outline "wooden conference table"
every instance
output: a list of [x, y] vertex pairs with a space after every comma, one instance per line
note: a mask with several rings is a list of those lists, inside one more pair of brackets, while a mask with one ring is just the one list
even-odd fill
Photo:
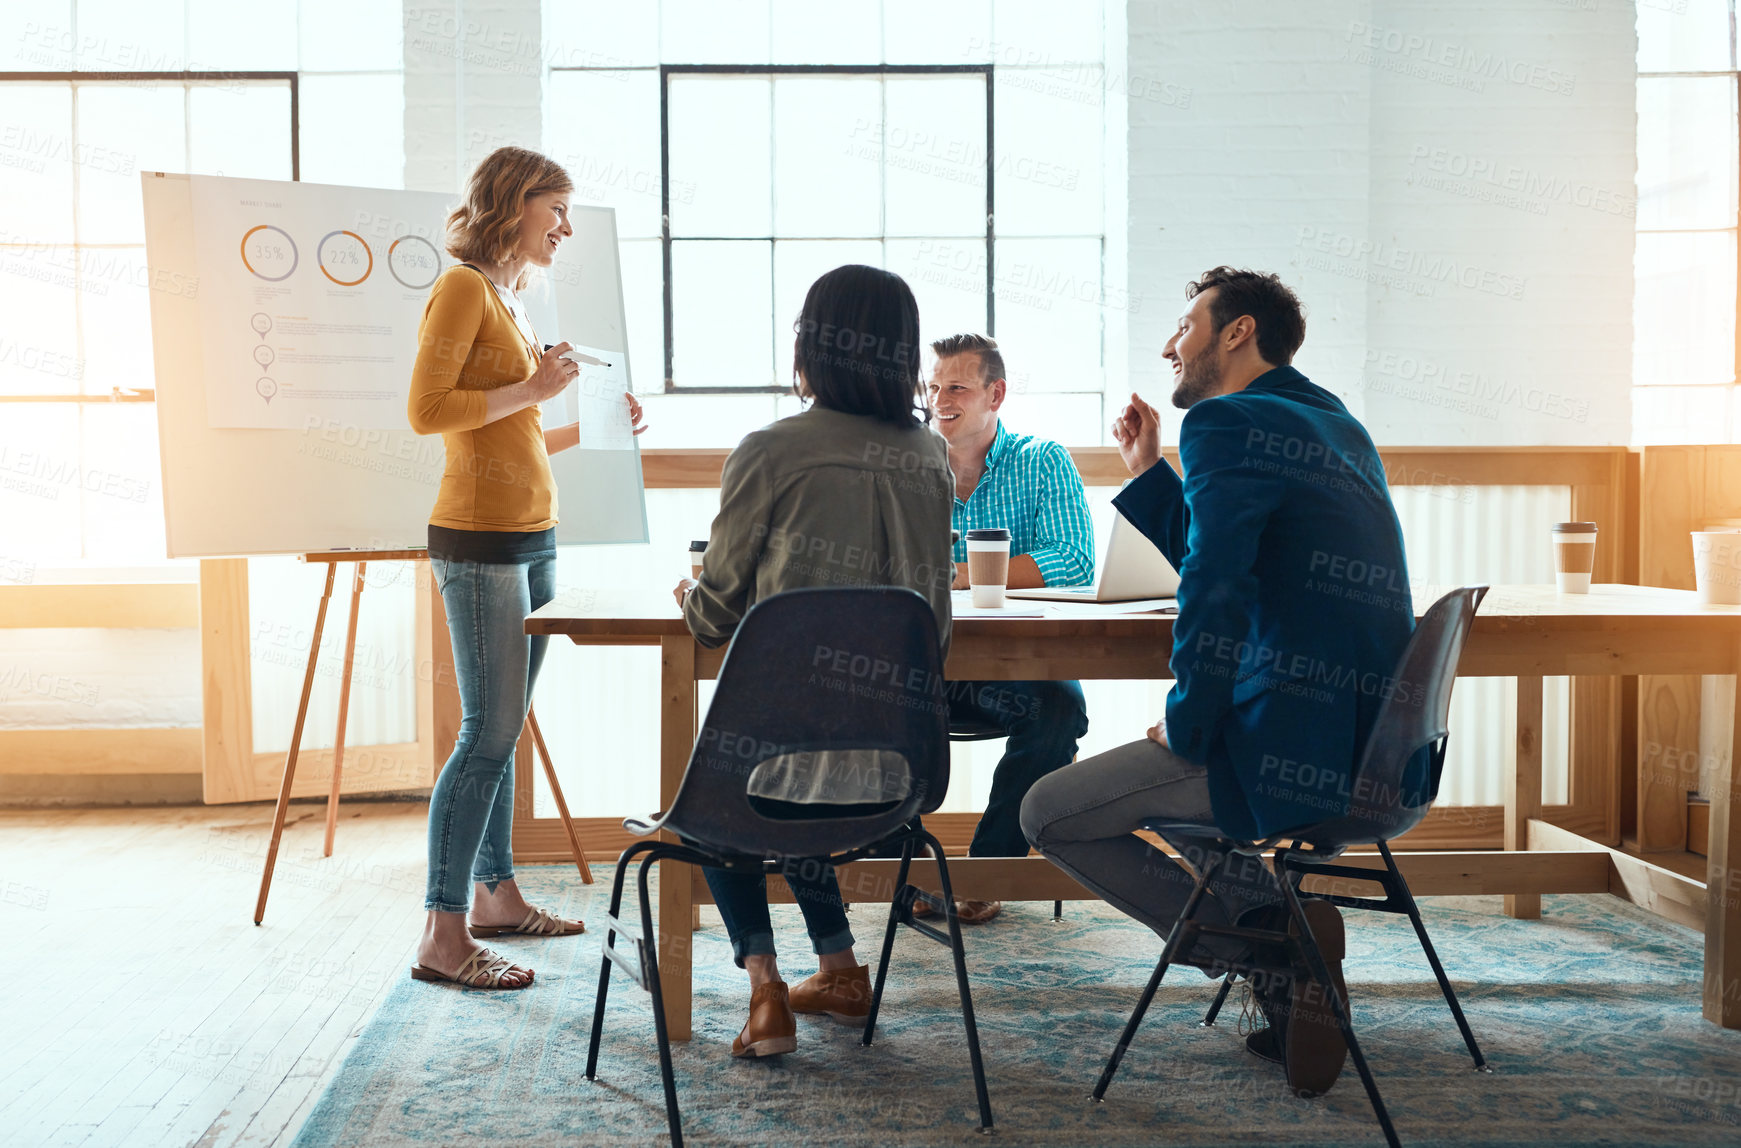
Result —
[[[1741, 607], [1700, 606], [1691, 592], [1622, 585], [1596, 585], [1588, 595], [1560, 595], [1550, 586], [1494, 586], [1481, 607], [1459, 667], [1460, 676], [1517, 677], [1517, 754], [1507, 768], [1503, 851], [1399, 852], [1397, 860], [1417, 894], [1502, 893], [1513, 916], [1538, 917], [1541, 893], [1611, 892], [1706, 931], [1703, 1015], [1724, 1028], [1741, 1028], [1741, 880], [1731, 878], [1732, 865], [1741, 865], [1741, 817], [1734, 816], [1733, 753], [1723, 756], [1712, 787], [1707, 883], [1703, 886], [1542, 821], [1542, 678], [1566, 675], [1735, 674], [1741, 669]], [[957, 617], [947, 671], [950, 679], [1168, 679], [1173, 618], [1154, 603], [1045, 605], [1040, 618]], [[715, 678], [725, 651], [703, 649], [693, 640], [668, 591], [603, 591], [551, 603], [527, 618], [526, 633], [567, 636], [577, 644], [658, 646], [661, 652], [660, 804], [668, 808], [682, 778], [698, 731], [697, 681]], [[659, 958], [672, 1040], [691, 1037], [693, 906], [711, 901], [700, 870], [668, 866], [659, 888]], [[951, 858], [956, 896], [975, 899], [1091, 899], [1093, 895], [1038, 855], [1025, 858]], [[888, 902], [897, 861], [864, 861], [842, 869], [839, 882], [849, 903]], [[915, 861], [913, 881], [936, 891], [935, 868]], [[769, 880], [771, 900], [791, 899], [778, 878]], [[1145, 717], [1129, 714], [1130, 737], [1140, 736]], [[1433, 603], [1438, 593], [1417, 593], [1417, 611]]]

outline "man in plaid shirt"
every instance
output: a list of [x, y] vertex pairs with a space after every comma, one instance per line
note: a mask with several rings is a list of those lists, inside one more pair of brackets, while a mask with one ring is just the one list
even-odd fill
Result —
[[[1091, 517], [1082, 481], [1067, 450], [1054, 441], [1008, 432], [997, 415], [1007, 395], [1004, 363], [996, 342], [985, 336], [962, 333], [931, 344], [938, 360], [928, 388], [937, 428], [946, 440], [956, 487], [952, 524], [964, 537], [968, 529], [1002, 527], [1012, 533], [1008, 585], [1013, 588], [1083, 585], [1093, 582], [1095, 564]], [[992, 725], [1007, 734], [1006, 750], [996, 769], [987, 805], [970, 847], [970, 856], [1027, 856], [1029, 846], [1018, 821], [1021, 804], [1030, 787], [1043, 776], [1071, 762], [1088, 724], [1081, 685], [1074, 681], [962, 681], [949, 685], [951, 727]], [[962, 902], [958, 907], [962, 921], [986, 921], [1001, 912], [1001, 902]], [[965, 542], [956, 542], [956, 589], [968, 587]]]

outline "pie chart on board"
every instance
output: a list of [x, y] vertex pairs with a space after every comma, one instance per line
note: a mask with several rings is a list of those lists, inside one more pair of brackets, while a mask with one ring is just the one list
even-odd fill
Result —
[[245, 232], [240, 245], [241, 257], [245, 267], [255, 276], [269, 282], [279, 282], [288, 278], [295, 270], [299, 261], [299, 253], [295, 243], [287, 233], [273, 225], [259, 224]]
[[394, 240], [388, 250], [386, 260], [389, 271], [395, 280], [408, 289], [421, 291], [431, 286], [441, 270], [440, 254], [431, 242], [419, 236], [407, 235]]
[[366, 242], [356, 233], [346, 230], [335, 230], [322, 237], [317, 249], [317, 263], [324, 275], [335, 284], [348, 287], [359, 285], [367, 279], [373, 268], [372, 254]]

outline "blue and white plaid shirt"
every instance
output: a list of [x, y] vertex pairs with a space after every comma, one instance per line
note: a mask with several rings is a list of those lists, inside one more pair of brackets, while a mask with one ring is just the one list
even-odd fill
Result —
[[[985, 472], [968, 500], [954, 499], [952, 522], [964, 539], [967, 529], [1000, 528], [1011, 530], [1011, 557], [1026, 554], [1034, 560], [1047, 586], [1088, 585], [1094, 580], [1095, 558], [1091, 516], [1082, 481], [1067, 448], [1053, 441], [1008, 432], [1001, 421], [985, 461]], [[965, 540], [955, 543], [954, 562], [966, 562]]]

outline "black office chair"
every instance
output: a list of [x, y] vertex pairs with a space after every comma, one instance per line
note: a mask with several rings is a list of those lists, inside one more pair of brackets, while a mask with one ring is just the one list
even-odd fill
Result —
[[[948, 737], [951, 742], [971, 742], [1006, 739], [1008, 735], [1001, 727], [989, 722], [970, 719], [952, 723], [948, 726]], [[1052, 923], [1060, 923], [1062, 919], [1062, 900], [1055, 900]]]
[[[782, 858], [822, 858], [835, 867], [898, 845], [901, 859], [862, 1044], [872, 1041], [897, 927], [903, 924], [951, 949], [983, 1130], [993, 1124], [952, 887], [941, 845], [915, 821], [941, 804], [950, 780], [942, 665], [934, 614], [926, 600], [912, 590], [893, 588], [820, 588], [789, 591], [757, 603], [744, 618], [728, 649], [708, 713], [672, 807], [654, 820], [625, 820], [627, 829], [643, 838], [665, 829], [684, 842], [638, 841], [622, 853], [615, 876], [585, 1076], [594, 1080], [613, 963], [620, 965], [651, 997], [672, 1148], [681, 1148], [682, 1133], [659, 977], [649, 882], [652, 865], [661, 860], [768, 874], [779, 872]], [[878, 770], [879, 786], [869, 795], [888, 799], [836, 807], [767, 801], [748, 792], [760, 766], [778, 774], [830, 765]], [[929, 846], [938, 867], [941, 897], [931, 897], [906, 881], [917, 845]], [[640, 929], [619, 920], [625, 876], [639, 855]], [[945, 916], [947, 933], [913, 919], [912, 905], [919, 896]], [[619, 933], [634, 943], [636, 961], [615, 946]]]
[[[1175, 954], [1190, 950], [1200, 936], [1227, 936], [1286, 950], [1289, 965], [1229, 972], [1203, 1023], [1212, 1025], [1237, 972], [1249, 971], [1287, 977], [1307, 976], [1327, 988], [1327, 997], [1388, 1144], [1396, 1148], [1400, 1143], [1353, 1030], [1347, 1005], [1329, 977], [1327, 965], [1304, 917], [1298, 886], [1308, 874], [1379, 883], [1385, 891], [1384, 898], [1324, 897], [1338, 906], [1407, 914], [1478, 1070], [1490, 1072], [1421, 919], [1417, 905], [1386, 844], [1422, 821], [1437, 791], [1448, 737], [1448, 712], [1458, 659], [1487, 585], [1460, 588], [1444, 596], [1427, 611], [1407, 645], [1394, 676], [1395, 690], [1384, 700], [1352, 781], [1349, 813], [1252, 843], [1228, 838], [1214, 824], [1156, 821], [1147, 827], [1217, 841], [1226, 852], [1257, 857], [1287, 840], [1291, 844], [1275, 850], [1271, 873], [1284, 897], [1293, 933], [1198, 924], [1195, 917], [1217, 863], [1214, 855], [1202, 866], [1188, 902], [1168, 936], [1161, 958], [1094, 1089], [1094, 1100], [1101, 1101]], [[1375, 845], [1386, 864], [1383, 870], [1328, 864], [1355, 845]], [[1424, 792], [1405, 790], [1407, 766], [1422, 747], [1430, 749], [1430, 775]]]

